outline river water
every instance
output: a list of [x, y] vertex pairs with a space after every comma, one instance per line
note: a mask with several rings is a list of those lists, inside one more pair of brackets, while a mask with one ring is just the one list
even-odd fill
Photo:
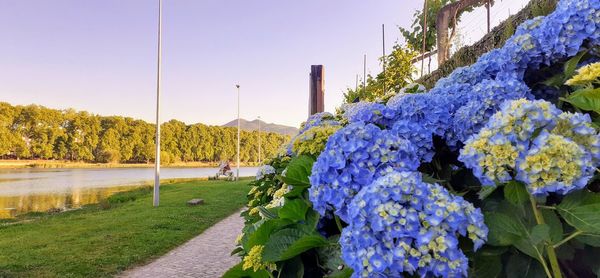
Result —
[[[0, 218], [9, 218], [19, 214], [35, 211], [45, 211], [56, 209], [76, 208], [86, 204], [97, 203], [101, 200], [115, 193], [128, 190], [146, 184], [154, 179], [154, 168], [114, 168], [92, 169], [44, 169], [26, 168], [24, 169], [0, 169]], [[217, 168], [162, 168], [161, 173], [161, 179], [188, 178], [198, 178], [212, 176], [217, 172]], [[258, 168], [253, 167], [241, 167], [240, 176], [254, 176]]]

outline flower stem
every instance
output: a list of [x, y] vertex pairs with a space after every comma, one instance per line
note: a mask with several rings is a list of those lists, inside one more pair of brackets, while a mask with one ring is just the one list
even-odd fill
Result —
[[579, 235], [583, 234], [583, 232], [579, 230], [576, 231], [558, 243], [554, 245], [553, 244], [553, 248], [557, 248], [563, 244], [574, 238]]
[[[548, 256], [554, 277], [555, 278], [562, 278], [562, 275], [554, 247], [546, 243], [547, 250]], [[530, 193], [530, 201], [532, 208], [537, 224], [545, 224], [543, 216], [536, 203], [536, 201]]]
[[552, 275], [543, 256], [537, 248], [538, 247], [534, 247], [534, 251], [535, 250], [538, 257], [539, 262], [541, 263], [544, 270], [547, 276], [547, 277], [552, 278]]
[[338, 228], [338, 229], [340, 232], [341, 233], [343, 229], [341, 222], [338, 216], [336, 215], [334, 215], [335, 222]]
[[538, 208], [552, 210], [556, 210], [556, 208], [551, 206], [539, 205], [537, 205]]

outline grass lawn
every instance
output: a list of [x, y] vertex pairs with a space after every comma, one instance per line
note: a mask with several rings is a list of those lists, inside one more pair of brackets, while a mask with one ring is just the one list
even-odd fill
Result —
[[[14, 225], [0, 226], [0, 277], [105, 277], [112, 276], [130, 267], [150, 261], [197, 235], [220, 220], [236, 212], [245, 204], [248, 179], [237, 182], [215, 181], [194, 181], [161, 186], [161, 202], [159, 208], [152, 208], [152, 193], [148, 188], [114, 195], [108, 201], [101, 204], [88, 206], [80, 210], [51, 215], [29, 215], [32, 221]], [[186, 205], [186, 201], [197, 197], [205, 199], [205, 205], [192, 207]]]

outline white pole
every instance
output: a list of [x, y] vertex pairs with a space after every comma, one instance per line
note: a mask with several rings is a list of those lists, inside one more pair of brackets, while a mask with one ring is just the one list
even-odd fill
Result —
[[238, 121], [237, 142], [237, 167], [236, 180], [239, 180], [240, 162], [240, 85], [236, 85], [237, 89], [238, 97], [238, 105], [237, 109]]
[[364, 54], [363, 67], [363, 90], [366, 96], [366, 62], [367, 56], [368, 55]]
[[160, 97], [161, 65], [161, 40], [162, 18], [162, 0], [159, 0], [159, 8], [158, 31], [158, 44], [157, 67], [157, 77], [156, 108], [156, 134], [155, 143], [156, 147], [155, 156], [155, 177], [153, 199], [153, 206], [158, 208], [159, 204], [159, 199], [160, 177], [160, 136]]
[[261, 118], [259, 115], [258, 120], [259, 120], [258, 123], [258, 161], [260, 165], [262, 163], [261, 156]]

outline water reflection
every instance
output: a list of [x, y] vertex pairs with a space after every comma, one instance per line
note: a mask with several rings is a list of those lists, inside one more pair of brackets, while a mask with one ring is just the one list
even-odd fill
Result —
[[116, 193], [131, 190], [141, 186], [118, 186], [107, 188], [76, 188], [69, 194], [62, 193], [52, 194], [36, 194], [16, 196], [0, 196], [0, 219], [13, 218], [18, 215], [30, 212], [47, 212], [57, 210], [76, 209], [88, 204], [93, 204], [98, 203], [103, 200]]
[[[29, 169], [0, 169], [0, 218], [6, 218], [25, 213], [35, 211], [42, 212], [54, 209], [77, 208], [87, 204], [97, 203], [103, 199], [115, 193], [130, 190], [135, 187], [139, 187], [153, 180], [154, 170], [150, 168], [76, 169]], [[217, 168], [166, 168], [161, 170], [161, 179], [190, 178], [196, 178], [212, 176], [217, 172]], [[242, 167], [240, 171], [240, 176], [251, 176], [256, 173], [257, 167]]]

